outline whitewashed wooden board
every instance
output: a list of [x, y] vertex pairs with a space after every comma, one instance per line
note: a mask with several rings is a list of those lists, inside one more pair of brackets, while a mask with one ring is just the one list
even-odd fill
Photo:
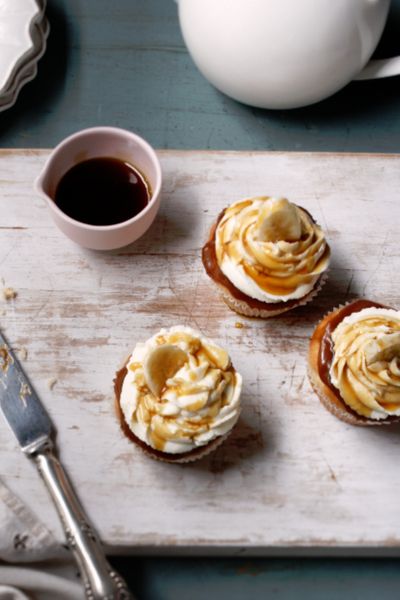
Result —
[[[306, 378], [306, 356], [311, 330], [326, 311], [344, 301], [365, 296], [399, 308], [400, 156], [160, 151], [165, 181], [162, 209], [154, 225], [140, 241], [125, 249], [109, 253], [91, 252], [74, 245], [55, 228], [44, 204], [31, 187], [48, 154], [46, 150], [0, 151], [0, 284], [17, 290], [16, 300], [0, 300], [1, 327], [23, 358], [23, 363], [57, 427], [61, 457], [87, 511], [111, 551], [274, 554], [285, 553], [372, 553], [400, 554], [400, 428], [353, 428], [335, 419], [319, 403]], [[121, 433], [114, 415], [112, 381], [116, 369], [138, 340], [144, 340], [160, 328], [181, 323], [197, 327], [227, 348], [244, 377], [243, 417], [229, 440], [208, 459], [186, 466], [162, 464], [144, 457]], [[313, 304], [269, 321], [241, 319], [223, 304], [201, 267], [200, 250], [212, 221], [224, 206], [240, 198], [261, 194], [281, 194], [307, 208], [323, 226], [332, 247], [333, 258], [329, 281]], [[34, 467], [20, 452], [4, 421], [0, 419], [0, 476], [62, 540], [58, 519]], [[52, 390], [48, 387], [51, 378], [58, 380]]]

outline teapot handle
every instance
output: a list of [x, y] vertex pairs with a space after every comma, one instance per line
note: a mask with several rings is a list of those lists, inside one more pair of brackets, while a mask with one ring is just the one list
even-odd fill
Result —
[[375, 79], [400, 75], [400, 56], [396, 57], [383, 59], [376, 59], [369, 61], [362, 71], [353, 79], [357, 81]]

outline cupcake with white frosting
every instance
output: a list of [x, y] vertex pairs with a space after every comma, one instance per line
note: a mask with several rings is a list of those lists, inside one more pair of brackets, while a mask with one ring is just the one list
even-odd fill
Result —
[[203, 248], [202, 255], [203, 263], [207, 273], [218, 286], [225, 302], [235, 311], [246, 316], [265, 317], [275, 316], [307, 302], [315, 295], [322, 285], [329, 265], [330, 251], [323, 232], [306, 210], [290, 202], [286, 198], [256, 197], [234, 203], [223, 211], [211, 229], [208, 241]]
[[309, 354], [309, 373], [311, 384], [324, 405], [336, 416], [348, 423], [358, 425], [368, 425], [387, 424], [400, 421], [400, 312], [369, 300], [358, 300], [333, 311], [326, 316], [316, 328], [311, 339]]
[[167, 329], [163, 329], [143, 343], [138, 343], [124, 367], [117, 373], [115, 381], [116, 409], [124, 433], [151, 457], [168, 462], [188, 462], [200, 458], [221, 444], [231, 431], [239, 418], [242, 378], [233, 367], [227, 352], [197, 331], [189, 327], [177, 326]]

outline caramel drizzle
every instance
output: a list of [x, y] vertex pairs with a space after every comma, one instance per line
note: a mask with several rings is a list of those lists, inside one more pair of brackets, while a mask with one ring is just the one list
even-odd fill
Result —
[[[175, 332], [167, 338], [157, 339], [158, 343], [176, 343], [183, 340], [187, 343], [197, 365], [208, 363], [208, 367], [204, 377], [206, 377], [210, 370], [220, 370], [220, 376], [217, 381], [217, 388], [221, 385], [221, 392], [214, 401], [209, 404], [209, 396], [205, 401], [198, 401], [180, 409], [179, 415], [173, 414], [163, 414], [163, 409], [169, 401], [163, 398], [165, 391], [174, 392], [179, 396], [187, 395], [196, 390], [200, 392], [209, 390], [201, 390], [201, 382], [197, 386], [184, 383], [180, 385], [165, 387], [158, 398], [153, 395], [146, 384], [141, 363], [130, 363], [129, 369], [137, 372], [135, 379], [139, 394], [136, 409], [131, 419], [146, 426], [150, 443], [157, 451], [163, 451], [167, 442], [180, 439], [192, 440], [198, 435], [211, 429], [216, 418], [224, 406], [229, 405], [236, 382], [236, 373], [231, 365], [225, 370], [221, 370], [218, 366], [218, 357], [214, 357], [201, 342], [198, 338], [191, 338], [184, 332]], [[186, 415], [181, 412], [195, 413], [201, 411], [201, 415]]]
[[[276, 244], [262, 243], [258, 249], [250, 240], [258, 213], [255, 209], [246, 215], [242, 224], [238, 224], [232, 232], [227, 232], [231, 218], [237, 217], [241, 210], [250, 209], [251, 201], [245, 201], [226, 210], [220, 220], [216, 230], [215, 237], [218, 241], [216, 253], [217, 263], [221, 265], [226, 255], [238, 265], [242, 267], [247, 276], [262, 290], [272, 296], [288, 296], [295, 292], [299, 286], [310, 283], [327, 268], [330, 256], [330, 249], [321, 230], [315, 223], [308, 212], [298, 207], [301, 215], [303, 234], [301, 239], [297, 242], [292, 243], [293, 252], [276, 256], [271, 251], [272, 246], [276, 248]], [[238, 245], [242, 245], [245, 251], [238, 249]]]
[[[203, 265], [209, 277], [219, 285], [226, 289], [233, 298], [245, 303], [251, 308], [274, 311], [282, 307], [286, 309], [297, 306], [299, 301], [298, 299], [287, 300], [283, 300], [279, 302], [270, 303], [259, 300], [248, 296], [234, 286], [232, 282], [224, 275], [219, 266], [217, 259], [215, 245], [215, 235], [216, 229], [225, 212], [225, 210], [219, 214], [216, 222], [212, 227], [207, 241], [202, 249], [202, 259]], [[307, 293], [303, 298], [307, 297]]]
[[[315, 336], [315, 340], [319, 343], [318, 366], [318, 374], [320, 379], [329, 389], [339, 403], [350, 413], [360, 419], [368, 419], [357, 413], [345, 403], [339, 391], [332, 383], [330, 377], [330, 370], [333, 360], [334, 355], [333, 348], [332, 333], [343, 319], [355, 312], [359, 312], [366, 308], [384, 308], [388, 309], [389, 307], [369, 300], [361, 299], [343, 307], [331, 316], [325, 327]], [[385, 420], [397, 420], [398, 417], [389, 415]]]

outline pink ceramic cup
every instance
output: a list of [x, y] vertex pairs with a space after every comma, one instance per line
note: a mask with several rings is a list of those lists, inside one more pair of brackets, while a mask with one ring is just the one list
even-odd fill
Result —
[[[79, 131], [65, 139], [52, 151], [41, 173], [35, 182], [35, 189], [45, 199], [56, 224], [63, 233], [76, 243], [87, 248], [99, 250], [110, 250], [125, 246], [133, 242], [143, 235], [153, 221], [159, 208], [162, 177], [161, 167], [154, 149], [141, 137], [126, 130], [110, 127], [97, 127]], [[150, 185], [151, 197], [146, 207], [135, 216], [130, 219], [117, 224], [101, 226], [87, 224], [73, 219], [60, 210], [54, 201], [57, 185], [61, 178], [71, 167], [85, 160], [100, 157], [110, 157], [127, 162], [142, 173]]]

